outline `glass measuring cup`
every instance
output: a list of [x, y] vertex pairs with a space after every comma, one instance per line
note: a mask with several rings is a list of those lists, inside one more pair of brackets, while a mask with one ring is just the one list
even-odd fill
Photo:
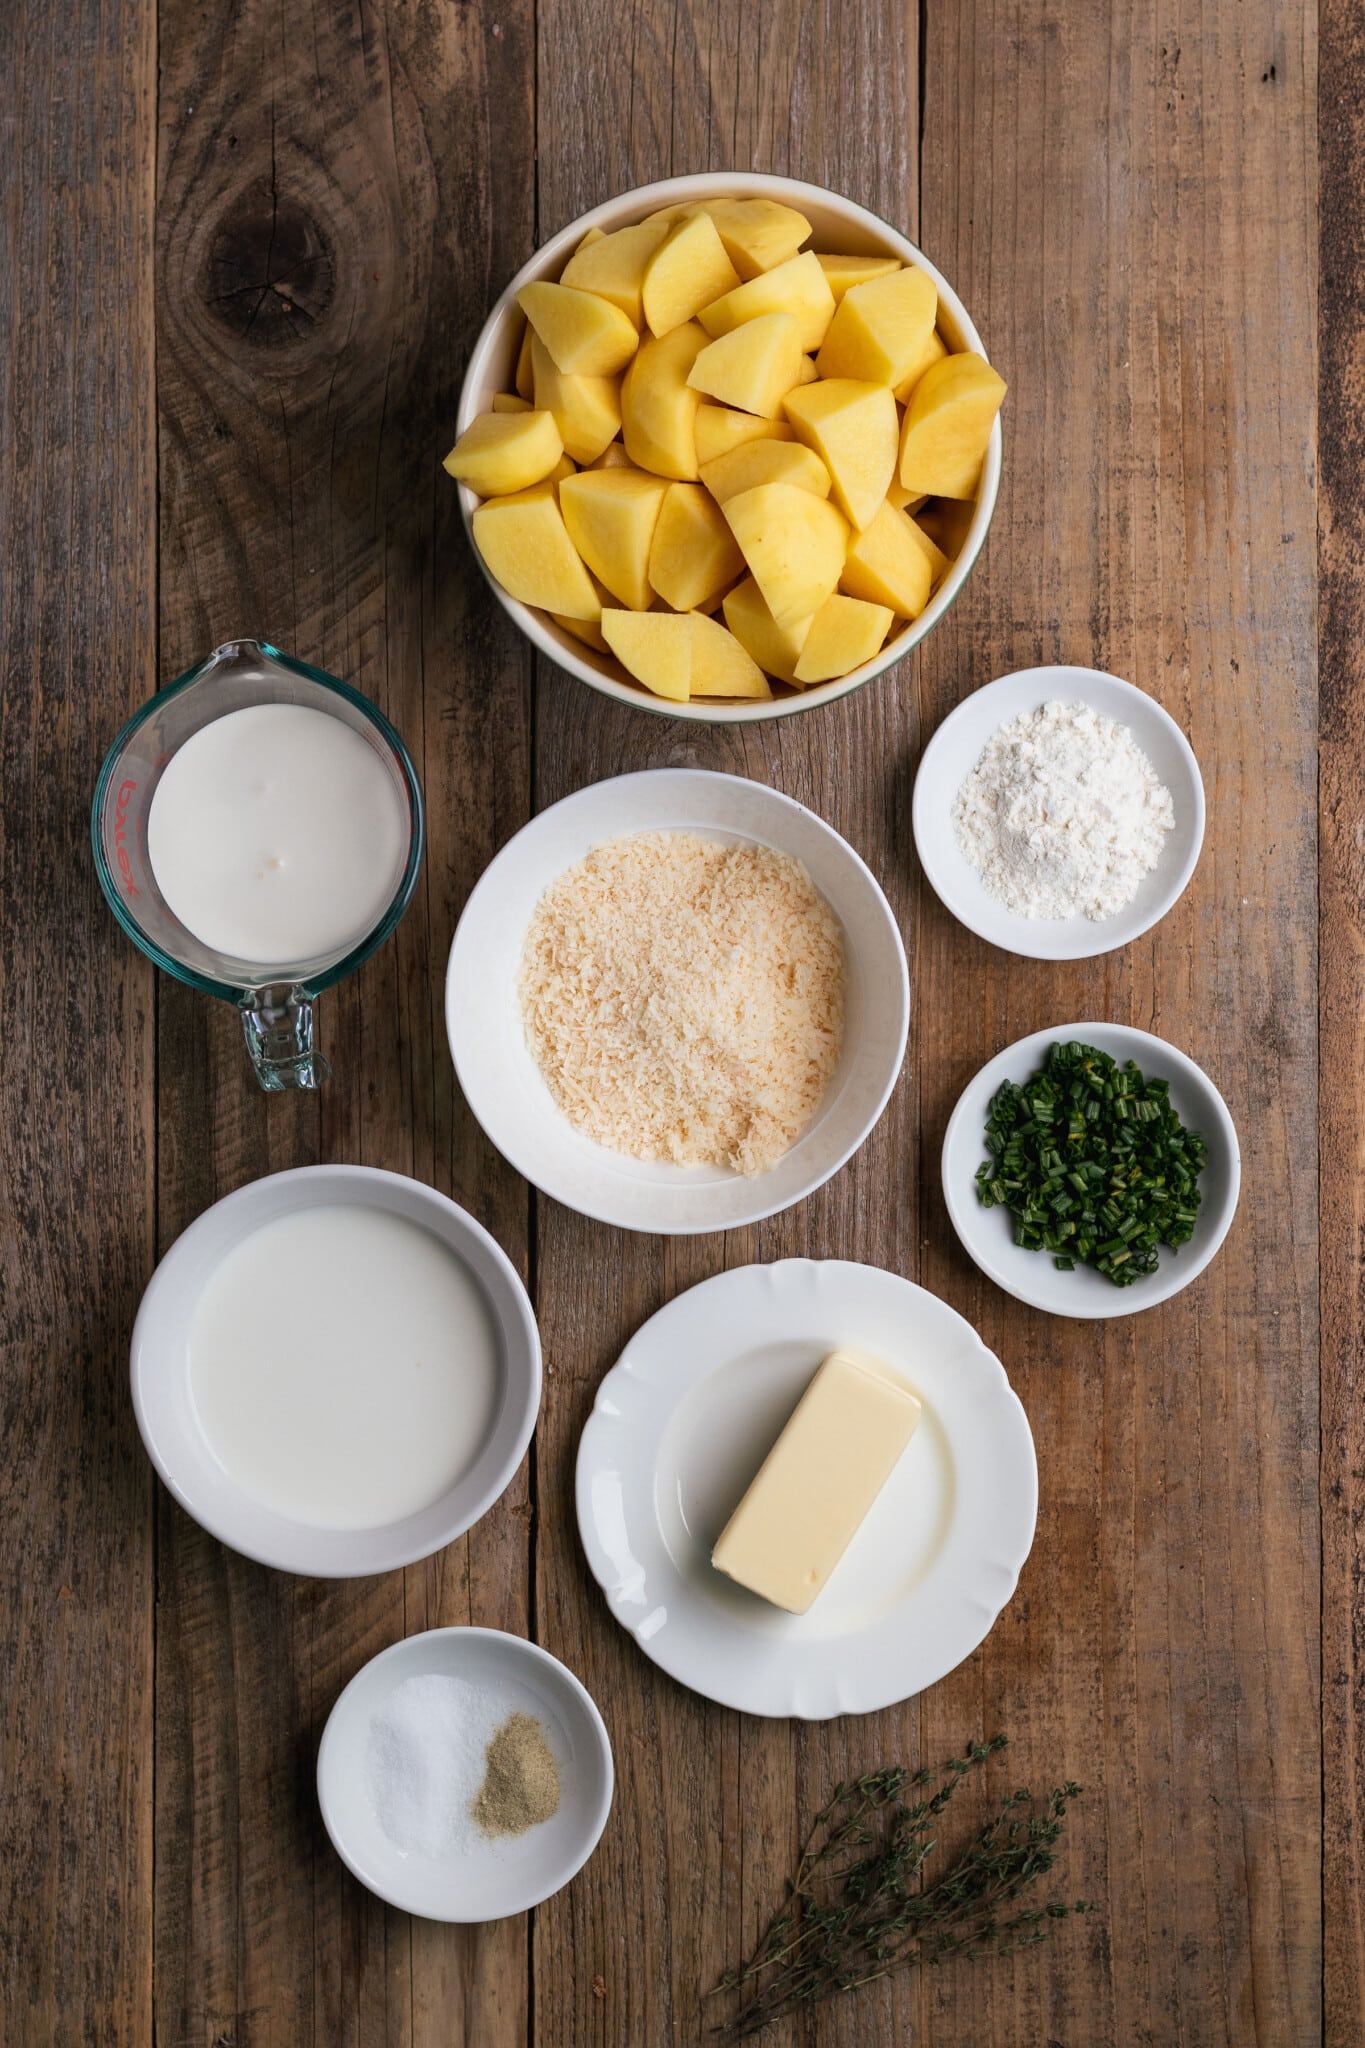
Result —
[[[160, 968], [193, 987], [233, 1003], [241, 1012], [248, 1055], [261, 1087], [270, 1092], [317, 1088], [331, 1069], [314, 1045], [313, 1001], [321, 991], [354, 971], [393, 932], [408, 904], [420, 869], [424, 839], [424, 805], [415, 769], [396, 731], [372, 703], [340, 680], [251, 639], [227, 642], [144, 705], [120, 732], [102, 766], [92, 805], [92, 837], [99, 882], [116, 918], [132, 941]], [[156, 786], [169, 759], [195, 732], [230, 712], [259, 704], [298, 704], [336, 717], [366, 741], [383, 763], [400, 795], [410, 827], [406, 857], [393, 896], [375, 924], [341, 954], [268, 965], [219, 953], [196, 938], [166, 904], [147, 855], [147, 820]]]

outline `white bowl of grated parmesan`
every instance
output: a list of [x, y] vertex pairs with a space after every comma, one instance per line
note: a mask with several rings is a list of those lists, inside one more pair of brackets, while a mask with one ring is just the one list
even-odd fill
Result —
[[586, 787], [535, 817], [494, 859], [469, 898], [452, 943], [446, 990], [447, 1030], [459, 1082], [470, 1109], [500, 1153], [535, 1186], [573, 1210], [622, 1228], [673, 1236], [741, 1227], [788, 1208], [828, 1180], [856, 1151], [882, 1114], [902, 1065], [909, 1024], [909, 982], [904, 947], [889, 903], [867, 866], [832, 828], [787, 795], [742, 777], [684, 768], [631, 774]]
[[[556, 279], [589, 230], [611, 233], [667, 207], [721, 198], [765, 198], [796, 209], [811, 221], [815, 247], [839, 254], [892, 256], [931, 275], [938, 291], [937, 329], [952, 352], [989, 353], [963, 302], [927, 257], [889, 222], [838, 193], [802, 181], [763, 174], [720, 171], [666, 179], [616, 196], [565, 226], [532, 256], [502, 291], [476, 341], [461, 388], [456, 421], [456, 437], [492, 406], [495, 395], [512, 391], [523, 322], [516, 295], [528, 283]], [[472, 550], [498, 602], [535, 647], [564, 670], [609, 698], [661, 716], [710, 723], [750, 722], [807, 712], [862, 687], [906, 656], [952, 607], [984, 545], [998, 495], [1002, 463], [1002, 432], [998, 417], [993, 426], [975, 499], [962, 501], [944, 545], [953, 558], [922, 612], [912, 620], [898, 619], [877, 655], [843, 676], [802, 690], [778, 689], [769, 700], [738, 701], [696, 697], [679, 703], [656, 696], [630, 678], [610, 655], [595, 652], [543, 611], [513, 599], [488, 572], [473, 544], [472, 517], [480, 501], [465, 483], [459, 486], [461, 513]]]

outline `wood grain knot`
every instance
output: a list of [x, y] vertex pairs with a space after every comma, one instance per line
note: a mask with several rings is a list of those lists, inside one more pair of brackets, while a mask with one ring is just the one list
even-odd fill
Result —
[[210, 316], [236, 343], [249, 342], [254, 348], [273, 351], [299, 345], [326, 314], [336, 294], [336, 268], [331, 244], [313, 210], [301, 199], [265, 175], [235, 195], [227, 212], [210, 233], [202, 294]]

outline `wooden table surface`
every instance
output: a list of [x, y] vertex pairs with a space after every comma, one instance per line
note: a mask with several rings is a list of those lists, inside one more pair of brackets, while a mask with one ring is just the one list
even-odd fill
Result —
[[[1356, 1345], [1365, 1214], [1361, 639], [1365, 536], [1361, 0], [1323, 0], [1321, 96], [1315, 11], [1276, 0], [748, 0], [9, 0], [0, 17], [3, 765], [0, 1611], [0, 2042], [172, 2048], [652, 2048], [702, 2039], [697, 1990], [740, 1955], [780, 1890], [803, 1821], [837, 1778], [884, 1760], [932, 1761], [1000, 1727], [1013, 1747], [994, 1784], [1081, 1779], [1059, 1887], [1101, 1909], [1028, 1955], [890, 1981], [771, 2039], [775, 2048], [1358, 2044], [1365, 2037], [1362, 1422]], [[710, 167], [771, 169], [835, 186], [905, 229], [958, 287], [1007, 379], [1004, 483], [988, 546], [953, 614], [898, 671], [815, 716], [708, 732], [614, 706], [530, 656], [476, 575], [441, 469], [465, 357], [491, 299], [541, 238], [620, 188]], [[672, 1243], [599, 1228], [534, 1195], [490, 1150], [456, 1093], [442, 1025], [441, 971], [459, 907], [492, 853], [540, 806], [616, 770], [685, 762], [770, 780], [826, 816], [872, 863], [902, 922], [914, 984], [911, 1050], [889, 1112], [855, 1161], [809, 1202], [755, 1229]], [[798, 1253], [884, 1263], [946, 1297], [1000, 1354], [1033, 1422], [1042, 1484], [1037, 1539], [1017, 1595], [984, 1645], [949, 1679], [894, 1712], [811, 1727], [738, 1717], [662, 1678], [609, 1618], [580, 1557], [570, 1496], [574, 1447], [597, 1382], [632, 1329], [679, 1290], [725, 1267]], [[326, 1158], [414, 1173], [472, 1208], [528, 1275], [549, 1368], [534, 1451], [504, 1500], [460, 1543], [405, 1573], [347, 1585], [298, 1581], [234, 1557], [172, 1507], [140, 1450], [126, 1387], [129, 1326], [154, 1261], [210, 1202], [258, 1174]], [[426, 872], [398, 937], [320, 1008], [335, 1077], [320, 1096], [268, 1100], [253, 1087], [232, 1013], [153, 973], [106, 914], [88, 854], [87, 800], [122, 718], [216, 642], [251, 632], [353, 681], [393, 718], [417, 757], [431, 814]], [[1241, 1212], [1215, 1265], [1165, 1307], [1098, 1326], [1047, 1320], [985, 1283], [953, 1239], [935, 1169], [947, 1111], [978, 1065], [1015, 1036], [1083, 1016], [1133, 1022], [1187, 1049], [1225, 1092], [1245, 1147]], [[618, 1797], [601, 1849], [573, 1885], [529, 1918], [466, 1931], [408, 1921], [352, 1882], [322, 1834], [312, 1776], [321, 1724], [360, 1663], [408, 1631], [470, 1621], [531, 1634], [569, 1662], [600, 1701], [617, 1751]], [[909, 791], [923, 739], [971, 687], [1049, 659], [1108, 667], [1154, 693], [1189, 733], [1205, 771], [1211, 829], [1179, 908], [1134, 947], [1074, 966], [1006, 958], [956, 926], [912, 858]]]

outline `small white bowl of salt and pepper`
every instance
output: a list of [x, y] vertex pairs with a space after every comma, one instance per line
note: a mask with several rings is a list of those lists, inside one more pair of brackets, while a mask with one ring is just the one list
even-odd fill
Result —
[[606, 1827], [615, 1775], [610, 1742], [599, 1711], [581, 1683], [558, 1659], [525, 1639], [491, 1629], [449, 1626], [399, 1640], [365, 1664], [340, 1694], [326, 1723], [318, 1755], [318, 1790], [323, 1819], [335, 1849], [356, 1878], [388, 1903], [424, 1918], [457, 1923], [487, 1922], [529, 1909], [563, 1887], [587, 1861]]
[[973, 692], [940, 726], [922, 755], [913, 796], [913, 828], [919, 858], [933, 890], [962, 924], [1002, 950], [1026, 957], [1059, 960], [1093, 957], [1124, 946], [1158, 923], [1180, 898], [1197, 865], [1206, 821], [1203, 784], [1195, 754], [1175, 721], [1145, 691], [1100, 670], [1058, 665], [1016, 672]]

